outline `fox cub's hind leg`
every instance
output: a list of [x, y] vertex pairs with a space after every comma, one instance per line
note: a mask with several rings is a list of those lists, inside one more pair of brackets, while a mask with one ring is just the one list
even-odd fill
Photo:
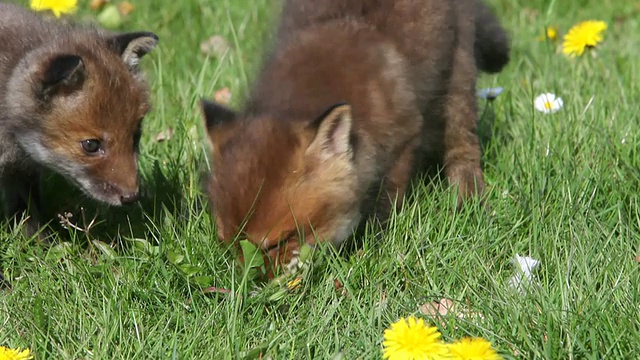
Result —
[[481, 151], [477, 131], [477, 109], [475, 94], [475, 85], [477, 73], [473, 50], [474, 44], [474, 24], [472, 18], [469, 14], [464, 14], [458, 18], [459, 24], [458, 44], [454, 52], [453, 67], [447, 95], [445, 102], [445, 113], [446, 121], [444, 137], [444, 164], [445, 174], [451, 185], [457, 187], [458, 193], [458, 207], [467, 198], [476, 194], [481, 194], [484, 188], [483, 174], [481, 168]]
[[1, 179], [4, 198], [4, 206], [5, 216], [11, 220], [20, 221], [24, 216], [25, 220], [25, 231], [27, 236], [32, 236], [38, 233], [40, 229], [41, 194], [40, 183], [40, 174], [37, 172], [9, 172]]

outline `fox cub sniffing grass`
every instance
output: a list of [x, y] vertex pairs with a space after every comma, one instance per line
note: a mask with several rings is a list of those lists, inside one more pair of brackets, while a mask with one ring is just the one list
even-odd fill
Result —
[[39, 213], [42, 205], [39, 190], [40, 174], [43, 167], [52, 169], [78, 185], [84, 192], [93, 198], [112, 205], [120, 205], [133, 202], [138, 198], [138, 171], [137, 158], [142, 119], [149, 110], [147, 86], [138, 67], [140, 59], [155, 47], [158, 41], [157, 35], [147, 32], [110, 34], [97, 29], [64, 24], [54, 20], [46, 20], [23, 8], [8, 4], [0, 4], [0, 174], [5, 214], [9, 216], [28, 214], [26, 229], [28, 234], [36, 233], [40, 225]]
[[240, 112], [203, 99], [202, 106], [212, 150], [212, 169], [208, 189], [220, 239], [228, 241], [240, 235], [261, 247], [273, 266], [288, 264], [295, 256], [302, 240], [312, 245], [317, 241], [328, 241], [338, 246], [349, 236], [360, 222], [373, 213], [384, 218], [393, 207], [400, 205], [409, 180], [426, 159], [437, 159], [450, 183], [457, 188], [460, 202], [483, 191], [483, 175], [480, 164], [481, 152], [476, 132], [475, 84], [478, 71], [498, 72], [509, 62], [509, 43], [505, 31], [485, 5], [475, 0], [285, 0], [274, 46], [270, 49], [248, 99]]

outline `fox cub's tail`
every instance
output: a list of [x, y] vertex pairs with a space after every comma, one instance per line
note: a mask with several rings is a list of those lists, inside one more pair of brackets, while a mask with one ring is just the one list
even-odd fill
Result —
[[490, 73], [496, 73], [502, 70], [509, 61], [510, 57], [509, 53], [510, 49], [509, 39], [507, 33], [489, 7], [480, 0], [476, 0], [476, 35], [474, 48], [477, 67], [481, 70]]

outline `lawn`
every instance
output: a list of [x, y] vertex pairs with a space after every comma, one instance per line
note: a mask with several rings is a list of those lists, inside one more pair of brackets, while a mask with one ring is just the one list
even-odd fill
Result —
[[[198, 107], [199, 97], [213, 97], [217, 90], [229, 88], [234, 106], [240, 104], [269, 37], [275, 0], [157, 0], [132, 2], [135, 6], [121, 30], [151, 30], [160, 36], [160, 46], [141, 62], [149, 77], [154, 107], [145, 121], [140, 162], [145, 198], [136, 206], [120, 209], [104, 207], [89, 200], [57, 176], [49, 175], [46, 190], [52, 219], [69, 212], [66, 228], [53, 221], [58, 232], [49, 248], [5, 225], [0, 229], [0, 258], [5, 276], [12, 280], [13, 290], [0, 292], [0, 345], [28, 348], [40, 359], [233, 359], [256, 358], [289, 359], [380, 359], [384, 329], [400, 318], [412, 315], [438, 327], [445, 341], [471, 336], [487, 338], [505, 359], [631, 359], [640, 351], [640, 139], [639, 131], [640, 67], [640, 5], [616, 0], [490, 0], [512, 37], [512, 61], [501, 75], [480, 77], [478, 88], [502, 86], [505, 90], [493, 102], [479, 99], [489, 211], [473, 203], [458, 212], [452, 211], [453, 194], [438, 182], [422, 182], [384, 232], [372, 223], [357, 250], [343, 255], [329, 249], [316, 256], [317, 266], [305, 274], [301, 286], [286, 293], [259, 287], [235, 261], [233, 252], [217, 242], [215, 229], [201, 189], [202, 172], [206, 170], [206, 144]], [[561, 53], [562, 36], [576, 23], [593, 18], [608, 23], [603, 42], [582, 57], [571, 59]], [[516, 253], [540, 260], [529, 285], [518, 291], [510, 286]], [[549, 115], [534, 110], [534, 97], [547, 91], [563, 98], [564, 107]], [[207, 56], [200, 51], [200, 43], [215, 34], [227, 40], [231, 48], [222, 54]], [[430, 316], [429, 304], [449, 301], [455, 305], [439, 317]], [[548, 24], [559, 28], [556, 41], [538, 39]], [[86, 1], [81, 1], [76, 19], [96, 18]]]

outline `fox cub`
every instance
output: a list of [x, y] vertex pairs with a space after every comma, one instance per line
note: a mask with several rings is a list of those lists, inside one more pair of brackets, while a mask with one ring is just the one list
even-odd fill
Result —
[[11, 217], [29, 214], [25, 229], [29, 235], [35, 233], [41, 225], [39, 215], [42, 205], [39, 190], [40, 174], [43, 167], [51, 168], [76, 184], [89, 196], [113, 206], [134, 202], [138, 196], [138, 177], [137, 158], [142, 119], [149, 110], [147, 86], [138, 68], [139, 60], [156, 46], [159, 37], [149, 32], [110, 34], [97, 29], [79, 27], [41, 18], [28, 10], [9, 4], [0, 4], [0, 175], [5, 214]]
[[220, 238], [226, 242], [239, 235], [261, 247], [273, 266], [286, 265], [294, 258], [302, 241], [312, 245], [317, 241], [328, 241], [338, 246], [349, 236], [361, 221], [372, 214], [385, 216], [393, 206], [400, 206], [407, 185], [415, 171], [428, 159], [438, 159], [450, 184], [458, 188], [459, 202], [483, 191], [483, 175], [480, 164], [481, 152], [476, 132], [477, 120], [475, 86], [478, 70], [497, 73], [509, 62], [509, 41], [505, 32], [489, 9], [476, 0], [285, 0], [274, 44], [267, 55], [243, 110], [237, 111], [203, 99], [202, 107], [211, 147], [212, 169], [207, 187]]

